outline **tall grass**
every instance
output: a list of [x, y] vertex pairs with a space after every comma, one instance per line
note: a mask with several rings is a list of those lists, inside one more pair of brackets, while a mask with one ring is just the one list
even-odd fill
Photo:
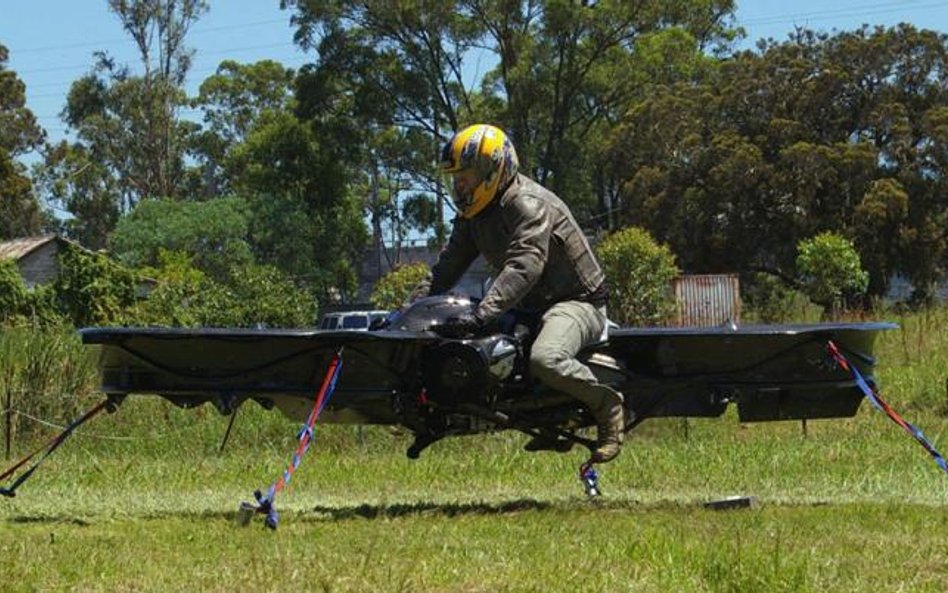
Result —
[[98, 381], [94, 352], [82, 346], [74, 331], [62, 329], [36, 329], [28, 327], [0, 327], [0, 412], [4, 417], [0, 423], [10, 434], [4, 438], [14, 443], [18, 434], [26, 440], [42, 429], [40, 421], [62, 422], [74, 416], [95, 397]]

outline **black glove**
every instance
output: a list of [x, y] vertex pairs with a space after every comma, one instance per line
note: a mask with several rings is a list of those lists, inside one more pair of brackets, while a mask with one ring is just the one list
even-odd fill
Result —
[[460, 338], [469, 336], [477, 333], [486, 325], [477, 316], [471, 313], [464, 313], [456, 317], [449, 318], [442, 324], [436, 327], [436, 331], [443, 336], [451, 338]]

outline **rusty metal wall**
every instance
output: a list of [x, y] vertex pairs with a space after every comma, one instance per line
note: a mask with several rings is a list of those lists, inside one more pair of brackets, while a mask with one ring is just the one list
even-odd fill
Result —
[[737, 274], [721, 274], [719, 275], [689, 275], [681, 276], [673, 280], [673, 288], [677, 305], [677, 314], [676, 325], [681, 326], [714, 326], [724, 324], [730, 320], [739, 324], [741, 308], [739, 289], [739, 280]]

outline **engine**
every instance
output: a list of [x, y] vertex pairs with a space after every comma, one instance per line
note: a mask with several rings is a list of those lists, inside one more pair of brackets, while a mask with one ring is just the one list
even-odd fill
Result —
[[473, 403], [481, 404], [492, 403], [500, 392], [502, 383], [513, 375], [519, 356], [520, 349], [508, 337], [495, 335], [485, 338], [456, 341], [447, 341], [434, 347], [426, 356], [423, 367], [429, 398], [444, 404]]
[[[499, 324], [492, 328], [487, 328], [486, 335], [472, 337], [467, 339], [445, 339], [430, 348], [425, 354], [422, 367], [428, 398], [446, 405], [469, 403], [484, 405], [492, 403], [499, 393], [504, 382], [514, 380], [522, 374], [523, 364], [523, 350], [520, 345], [520, 340], [504, 333]], [[406, 331], [435, 331], [449, 319], [471, 311], [475, 303], [466, 297], [448, 296], [434, 296], [420, 299], [403, 311], [392, 316], [384, 329]]]

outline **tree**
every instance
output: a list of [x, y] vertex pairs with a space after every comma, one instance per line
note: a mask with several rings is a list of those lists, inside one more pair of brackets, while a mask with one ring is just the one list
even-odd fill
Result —
[[139, 201], [155, 198], [183, 198], [186, 141], [195, 126], [179, 119], [178, 110], [187, 104], [182, 86], [191, 64], [192, 52], [185, 47], [184, 41], [191, 26], [208, 7], [203, 0], [109, 0], [109, 7], [135, 42], [139, 53], [141, 73], [135, 76], [129, 66], [119, 64], [105, 52], [97, 52], [97, 61], [92, 71], [72, 84], [62, 116], [79, 139], [71, 145], [62, 144], [51, 151], [46, 160], [46, 171], [42, 174], [50, 199], [58, 201], [79, 220], [71, 228], [79, 230], [79, 239], [92, 246], [109, 232], [119, 213], [129, 212]]
[[14, 71], [9, 70], [5, 67], [9, 57], [7, 48], [0, 43], [0, 149], [8, 154], [12, 159], [40, 147], [45, 139], [45, 133], [37, 123], [35, 115], [25, 105], [25, 86]]
[[675, 257], [667, 246], [656, 243], [646, 230], [636, 227], [628, 227], [607, 236], [598, 246], [596, 250], [605, 272], [610, 292], [610, 316], [625, 325], [660, 325], [668, 322], [674, 313], [674, 301], [671, 295], [671, 282], [680, 272], [675, 263]]
[[[648, 93], [643, 81], [657, 73], [667, 80], [691, 80], [707, 61], [704, 51], [727, 42], [735, 32], [725, 26], [734, 4], [729, 0], [676, 2], [656, 0], [582, 2], [481, 0], [426, 1], [406, 3], [311, 0], [283, 0], [282, 7], [296, 9], [297, 41], [305, 47], [318, 47], [319, 62], [302, 74], [323, 83], [301, 86], [301, 110], [316, 113], [309, 105], [345, 105], [360, 116], [360, 128], [370, 134], [385, 133], [390, 126], [420, 133], [414, 136], [404, 133], [403, 152], [421, 155], [412, 167], [410, 192], [425, 192], [436, 197], [437, 221], [444, 220], [440, 209], [445, 195], [430, 165], [440, 146], [454, 132], [477, 119], [498, 124], [511, 132], [525, 170], [562, 194], [581, 217], [603, 227], [608, 220], [597, 215], [609, 212], [617, 184], [598, 159], [608, 126], [621, 114], [630, 96]], [[474, 60], [497, 64], [481, 78], [479, 89], [465, 75]], [[362, 156], [366, 170], [384, 175], [395, 164], [372, 154]], [[637, 43], [646, 39], [647, 51], [641, 51]]]
[[80, 143], [71, 144], [63, 141], [46, 149], [43, 164], [34, 170], [34, 177], [48, 202], [60, 204], [61, 208], [72, 215], [60, 224], [67, 235], [90, 249], [101, 249], [106, 246], [108, 236], [115, 226], [121, 214], [121, 201], [116, 198], [122, 193], [120, 179], [110, 172], [108, 164], [97, 156], [97, 152]]
[[230, 188], [230, 179], [224, 174], [223, 167], [231, 151], [244, 140], [264, 113], [290, 112], [294, 108], [293, 87], [295, 76], [293, 71], [272, 60], [264, 60], [251, 64], [240, 64], [231, 60], [224, 60], [218, 67], [216, 73], [203, 81], [198, 95], [190, 104], [203, 112], [204, 128], [193, 136], [191, 151], [202, 164], [197, 173], [195, 184], [199, 188], [196, 194], [211, 197], [226, 194]]
[[909, 208], [909, 197], [903, 186], [895, 179], [885, 178], [873, 182], [854, 211], [854, 226], [857, 244], [860, 248], [861, 258], [869, 277], [867, 292], [871, 295], [881, 295], [885, 293], [891, 279], [898, 270], [907, 267], [903, 253], [907, 238], [907, 220]]
[[[443, 208], [446, 198], [439, 176], [433, 170], [432, 161], [443, 141], [471, 118], [473, 108], [470, 84], [465, 81], [464, 60], [479, 35], [458, 1], [389, 2], [382, 0], [359, 2], [324, 0], [281, 0], [281, 7], [295, 9], [296, 41], [304, 48], [318, 50], [318, 63], [302, 69], [298, 89], [301, 117], [316, 119], [327, 113], [345, 113], [348, 117], [335, 119], [344, 123], [336, 138], [348, 138], [349, 159], [361, 164], [369, 185], [367, 205], [373, 216], [378, 216], [377, 188], [384, 178], [408, 192], [433, 195], [436, 213], [434, 230], [438, 244], [444, 241]], [[392, 146], [396, 140], [397, 157], [379, 147], [380, 142]], [[372, 138], [386, 136], [379, 142]]]
[[232, 268], [246, 266], [254, 262], [249, 233], [251, 212], [247, 200], [234, 197], [200, 202], [165, 200], [151, 200], [141, 203], [130, 213], [119, 221], [109, 240], [109, 247], [119, 261], [130, 267], [158, 266], [162, 251], [182, 252], [192, 254], [192, 265], [216, 281], [224, 281]]
[[5, 65], [8, 59], [8, 49], [0, 44], [0, 239], [37, 234], [47, 221], [33, 192], [31, 180], [24, 173], [23, 166], [16, 162], [16, 157], [37, 148], [42, 144], [45, 134], [39, 126], [33, 113], [25, 107], [25, 86], [14, 72], [6, 69]]
[[661, 88], [645, 99], [632, 102], [610, 139], [607, 160], [621, 182], [619, 222], [641, 224], [680, 255], [682, 266], [692, 272], [759, 271], [791, 278], [796, 256], [794, 247], [802, 240], [830, 229], [854, 238], [871, 274], [870, 291], [882, 295], [893, 272], [906, 273], [922, 296], [943, 272], [948, 252], [948, 187], [945, 180], [948, 83], [948, 37], [904, 25], [890, 29], [861, 29], [829, 36], [798, 29], [787, 42], [764, 41], [757, 52], [742, 52], [726, 60], [700, 84], [679, 84]]
[[23, 174], [22, 167], [11, 159], [9, 155], [0, 148], [0, 240], [38, 234], [45, 225], [45, 217], [32, 191], [32, 185], [28, 177]]
[[225, 166], [236, 191], [247, 198], [251, 213], [250, 240], [258, 262], [276, 267], [291, 277], [309, 285], [320, 300], [325, 301], [337, 294], [347, 295], [355, 288], [357, 271], [366, 237], [360, 201], [347, 186], [349, 167], [330, 146], [322, 144], [331, 136], [319, 134], [311, 123], [303, 122], [289, 113], [269, 113], [258, 122], [245, 141], [233, 150]]
[[[566, 198], [580, 218], [610, 209], [614, 184], [597, 160], [596, 144], [604, 141], [607, 130], [633, 100], [647, 96], [650, 89], [658, 85], [692, 80], [701, 71], [705, 47], [720, 49], [736, 34], [726, 26], [735, 4], [729, 0], [691, 2], [652, 0], [581, 2], [548, 1], [512, 3], [499, 0], [470, 0], [463, 2], [487, 34], [487, 43], [500, 60], [497, 67], [485, 77], [483, 89], [494, 100], [485, 102], [500, 107], [494, 113], [502, 125], [510, 130], [528, 173]], [[597, 196], [595, 203], [584, 196]]]

